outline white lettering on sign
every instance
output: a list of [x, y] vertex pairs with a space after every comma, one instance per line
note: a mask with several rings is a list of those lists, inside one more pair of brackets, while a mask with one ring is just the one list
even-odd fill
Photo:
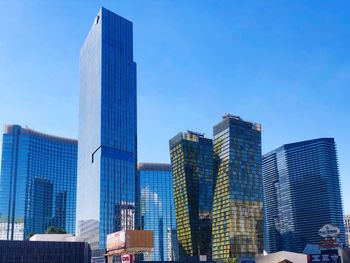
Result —
[[122, 255], [121, 258], [122, 263], [132, 263], [132, 255], [124, 254], [126, 255]]
[[340, 233], [340, 232], [339, 228], [330, 224], [325, 224], [319, 231], [319, 235], [322, 237], [326, 238], [331, 237], [335, 237], [339, 235]]

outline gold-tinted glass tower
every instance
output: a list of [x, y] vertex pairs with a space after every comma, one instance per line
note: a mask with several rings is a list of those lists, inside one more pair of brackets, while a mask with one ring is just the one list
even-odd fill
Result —
[[263, 219], [262, 186], [262, 167], [261, 144], [261, 125], [245, 121], [238, 117], [231, 115], [225, 115], [222, 121], [214, 127], [214, 141], [213, 139], [215, 186], [214, 190], [213, 209], [213, 223], [212, 256], [215, 260], [220, 259], [233, 258], [252, 257], [257, 254], [261, 254], [263, 250]]
[[178, 243], [180, 260], [185, 260], [189, 257], [194, 257], [205, 256], [211, 259], [211, 218], [213, 190], [213, 147], [211, 139], [204, 138], [203, 134], [188, 131], [187, 133], [180, 133], [170, 140], [170, 152], [172, 169], [174, 198], [176, 214]]

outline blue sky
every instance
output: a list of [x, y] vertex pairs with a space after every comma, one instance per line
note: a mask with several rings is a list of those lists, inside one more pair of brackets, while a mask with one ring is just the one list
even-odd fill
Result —
[[350, 103], [350, 1], [214, 1], [190, 1], [186, 0], [160, 1], [40, 1], [10, 1], [2, 0], [0, 4], [2, 11], [0, 27], [0, 124], [17, 123], [44, 132], [77, 138], [78, 123], [79, 67], [79, 51], [99, 7], [103, 6], [134, 22], [134, 58], [138, 66], [138, 132], [139, 160], [145, 162], [169, 162], [168, 140], [178, 132], [188, 129], [203, 132], [211, 138], [213, 125], [219, 122], [223, 113], [232, 113], [245, 119], [261, 123], [263, 128], [263, 153], [287, 143], [321, 137], [334, 137], [337, 143], [345, 212], [350, 213], [350, 148]]

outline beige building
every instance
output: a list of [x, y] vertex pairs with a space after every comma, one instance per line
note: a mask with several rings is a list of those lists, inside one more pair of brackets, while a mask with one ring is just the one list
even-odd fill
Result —
[[344, 224], [345, 228], [346, 240], [348, 246], [350, 246], [350, 214], [346, 215], [344, 217]]
[[296, 253], [292, 252], [285, 251], [281, 251], [279, 252], [278, 252], [262, 256], [259, 256], [255, 257], [255, 259], [256, 263], [278, 263], [283, 262], [302, 263], [306, 263], [308, 262], [307, 255], [305, 254]]
[[34, 234], [30, 239], [30, 241], [39, 241], [56, 242], [85, 242], [81, 238], [74, 236], [70, 234]]

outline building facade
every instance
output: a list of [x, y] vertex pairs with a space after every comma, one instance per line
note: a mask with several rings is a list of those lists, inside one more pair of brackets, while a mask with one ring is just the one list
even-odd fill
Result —
[[44, 233], [49, 226], [61, 228], [70, 233], [75, 233], [76, 190], [77, 170], [77, 141], [70, 139], [49, 135], [16, 125], [7, 125], [5, 129], [3, 136], [2, 158], [0, 184], [0, 239], [9, 240], [20, 240], [27, 239], [31, 233]]
[[48, 263], [46, 262], [55, 263], [91, 263], [91, 250], [88, 243], [82, 242], [70, 242], [60, 241], [56, 242], [52, 241], [17, 241], [0, 240], [0, 262], [13, 263]]
[[171, 167], [169, 164], [147, 163], [140, 163], [138, 169], [141, 193], [140, 198], [141, 198], [140, 203], [141, 207], [140, 214], [141, 230], [153, 230], [154, 248], [150, 254], [144, 253], [143, 257], [145, 261], [176, 261], [178, 258], [178, 248], [175, 235], [175, 240], [173, 234], [176, 231], [176, 223], [174, 202], [173, 193]]
[[345, 215], [344, 218], [344, 223], [346, 238], [347, 245], [349, 248], [350, 244], [350, 215]]
[[212, 140], [205, 138], [203, 134], [188, 131], [187, 133], [180, 133], [169, 141], [173, 181], [173, 185], [176, 215], [177, 229], [177, 235], [179, 246], [179, 252], [180, 260], [189, 257], [197, 257], [204, 256], [211, 259], [211, 233], [213, 186], [213, 149]]
[[[76, 236], [81, 240], [89, 243], [94, 257], [95, 253], [99, 250], [99, 232], [100, 226], [99, 221], [95, 220], [82, 220], [78, 222], [78, 223], [76, 231]], [[99, 255], [99, 253], [96, 254]]]
[[220, 123], [214, 126], [213, 148], [215, 165], [214, 171], [215, 177], [214, 181], [213, 218], [213, 243], [212, 247], [213, 259], [242, 258], [246, 257], [250, 258], [263, 253], [263, 208], [262, 185], [261, 134], [261, 125], [245, 121], [239, 117], [231, 115], [225, 115]]
[[135, 180], [137, 168], [137, 150], [136, 65], [133, 59], [133, 26], [131, 22], [104, 8], [100, 8], [80, 53], [80, 90], [79, 123], [78, 175], [77, 208], [77, 221], [95, 220], [99, 221], [99, 248], [102, 252], [106, 246], [106, 235], [116, 231], [134, 228], [136, 184]]
[[288, 144], [282, 146], [268, 153], [263, 156], [263, 176], [265, 212], [265, 249], [268, 253], [272, 253], [284, 250], [298, 253], [302, 252], [307, 244], [319, 244], [321, 238], [318, 233], [319, 229], [326, 224], [331, 224], [339, 227], [341, 233], [337, 240], [339, 244], [344, 244], [345, 240], [341, 193], [335, 143], [333, 138], [321, 138], [312, 140]]

